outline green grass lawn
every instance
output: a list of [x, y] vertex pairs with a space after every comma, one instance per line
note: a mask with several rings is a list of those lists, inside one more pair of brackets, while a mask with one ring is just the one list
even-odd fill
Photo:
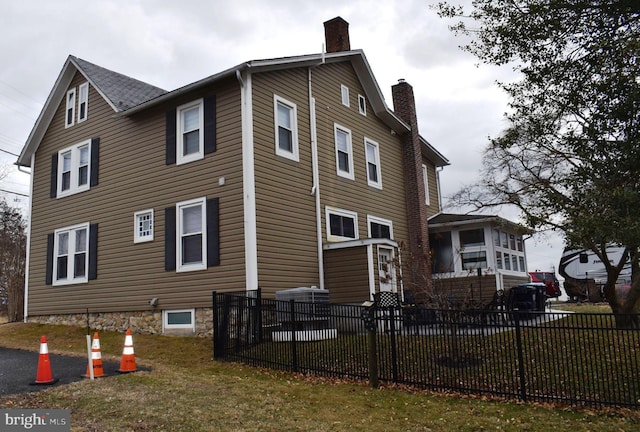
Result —
[[[439, 394], [396, 387], [370, 388], [366, 383], [307, 377], [212, 360], [212, 345], [210, 339], [134, 335], [136, 359], [139, 365], [151, 367], [151, 371], [109, 377], [93, 381], [87, 380], [48, 388], [36, 393], [0, 397], [0, 408], [65, 408], [71, 411], [72, 431], [384, 431], [632, 431], [640, 429], [640, 413], [628, 410], [581, 410], [549, 405], [534, 405], [453, 394]], [[31, 324], [2, 324], [0, 328], [0, 346], [38, 351], [40, 336], [46, 334], [50, 353], [86, 356], [85, 329]], [[124, 338], [122, 333], [100, 332], [103, 359], [119, 360]]]

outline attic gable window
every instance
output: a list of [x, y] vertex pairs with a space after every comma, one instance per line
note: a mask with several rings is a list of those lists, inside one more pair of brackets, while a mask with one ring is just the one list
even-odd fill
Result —
[[297, 108], [295, 104], [274, 94], [275, 135], [275, 151], [277, 155], [299, 162], [299, 152], [297, 122]]
[[78, 97], [78, 124], [86, 120], [88, 116], [88, 96], [89, 84], [85, 82], [79, 86], [78, 91], [79, 92]]
[[359, 113], [365, 116], [366, 116], [366, 100], [364, 96], [362, 95], [358, 95], [358, 103]]
[[183, 164], [204, 158], [204, 135], [202, 131], [204, 122], [203, 115], [203, 98], [190, 103], [179, 106], [176, 111], [177, 115], [177, 124], [178, 128], [176, 144], [177, 164]]
[[350, 105], [349, 98], [349, 89], [347, 86], [343, 85], [341, 85], [341, 96], [342, 104], [347, 107], [351, 106]]
[[75, 115], [76, 95], [76, 91], [75, 87], [67, 91], [66, 99], [65, 122], [65, 128], [72, 127], [75, 123]]

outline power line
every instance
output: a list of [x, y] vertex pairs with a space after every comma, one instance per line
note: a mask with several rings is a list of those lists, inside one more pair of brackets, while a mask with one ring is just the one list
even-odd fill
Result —
[[4, 149], [0, 148], [0, 151], [16, 157], [19, 157], [19, 155]]
[[29, 197], [29, 195], [13, 191], [2, 189], [0, 189], [0, 192], [3, 192], [12, 194], [25, 197]]

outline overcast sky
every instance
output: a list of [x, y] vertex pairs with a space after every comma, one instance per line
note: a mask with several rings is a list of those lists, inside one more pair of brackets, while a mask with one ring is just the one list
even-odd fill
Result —
[[[0, 189], [28, 194], [28, 175], [20, 173], [12, 165], [17, 158], [5, 152], [19, 154], [68, 55], [72, 55], [168, 90], [172, 90], [249, 60], [317, 53], [322, 51], [324, 40], [324, 22], [339, 15], [349, 23], [351, 49], [363, 49], [388, 105], [392, 107], [391, 86], [402, 78], [413, 86], [416, 99], [420, 133], [452, 163], [441, 172], [441, 189], [444, 196], [455, 192], [461, 185], [474, 181], [489, 136], [496, 136], [503, 128], [507, 99], [494, 83], [509, 78], [510, 70], [477, 65], [477, 59], [457, 48], [463, 42], [447, 29], [448, 22], [441, 20], [429, 6], [434, 0], [308, 0], [238, 0], [234, 1], [198, 0], [177, 1], [173, 0], [21, 0], [3, 3], [0, 10], [0, 58], [4, 59], [0, 73], [0, 151], [0, 161], [12, 174], [0, 183]], [[546, 236], [527, 240], [529, 270], [556, 268], [562, 249], [562, 238]], [[27, 207], [27, 198], [18, 195], [4, 194], [14, 206]], [[497, 214], [517, 222], [517, 214], [504, 210]]]

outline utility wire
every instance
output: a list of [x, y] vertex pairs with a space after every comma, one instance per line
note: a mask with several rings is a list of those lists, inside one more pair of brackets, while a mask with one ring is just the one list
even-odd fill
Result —
[[8, 193], [25, 197], [29, 197], [29, 195], [17, 192], [7, 190], [3, 189], [0, 189], [0, 192], [3, 192]]
[[15, 153], [0, 148], [0, 151], [16, 157], [19, 157], [19, 155]]

